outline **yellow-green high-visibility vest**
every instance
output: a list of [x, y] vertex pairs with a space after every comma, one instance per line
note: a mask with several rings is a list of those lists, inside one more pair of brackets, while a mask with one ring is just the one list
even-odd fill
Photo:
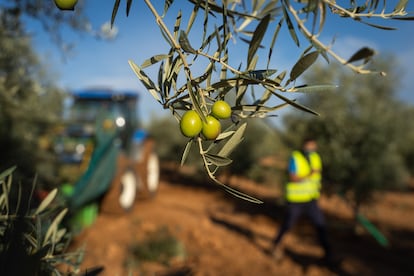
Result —
[[[289, 202], [301, 203], [310, 201], [319, 198], [320, 194], [321, 182], [321, 176], [322, 164], [321, 159], [318, 153], [314, 152], [309, 154], [309, 160], [299, 151], [295, 151], [292, 153], [293, 163], [295, 161], [296, 173], [299, 178], [304, 178], [304, 180], [297, 182], [288, 182], [286, 185], [286, 200]], [[312, 170], [316, 172], [311, 173]]]

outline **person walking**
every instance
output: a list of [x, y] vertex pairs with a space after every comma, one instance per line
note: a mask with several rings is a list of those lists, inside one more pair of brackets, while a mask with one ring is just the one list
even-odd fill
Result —
[[289, 181], [286, 185], [285, 190], [285, 196], [287, 203], [287, 214], [279, 230], [272, 243], [271, 254], [279, 261], [283, 255], [283, 250], [280, 245], [282, 239], [287, 232], [297, 222], [301, 215], [306, 215], [311, 221], [315, 227], [318, 235], [319, 241], [325, 253], [324, 259], [328, 261], [331, 259], [331, 250], [328, 241], [325, 221], [324, 216], [317, 203], [317, 201], [320, 195], [322, 175], [322, 161], [317, 151], [318, 146], [316, 140], [312, 138], [305, 138], [302, 144], [302, 149], [293, 151], [290, 158], [288, 167], [289, 177]]

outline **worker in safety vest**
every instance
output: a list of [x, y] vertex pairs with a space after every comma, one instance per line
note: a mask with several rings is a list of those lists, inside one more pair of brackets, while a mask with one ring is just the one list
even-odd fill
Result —
[[324, 217], [320, 209], [316, 203], [320, 195], [321, 184], [322, 162], [317, 150], [317, 144], [315, 140], [311, 138], [307, 138], [303, 141], [302, 150], [292, 152], [289, 162], [288, 170], [289, 174], [289, 181], [286, 185], [285, 190], [285, 196], [287, 203], [287, 213], [285, 218], [278, 233], [273, 241], [272, 253], [276, 259], [280, 259], [283, 255], [283, 249], [279, 246], [284, 235], [296, 222], [302, 214], [307, 215], [314, 225], [317, 231], [320, 243], [325, 252], [325, 259], [330, 260], [330, 248], [328, 244]]

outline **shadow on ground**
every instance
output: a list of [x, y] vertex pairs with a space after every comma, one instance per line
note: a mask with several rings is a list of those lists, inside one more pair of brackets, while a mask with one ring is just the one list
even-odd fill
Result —
[[[387, 247], [382, 247], [368, 234], [359, 235], [355, 233], [353, 221], [340, 218], [332, 214], [326, 215], [329, 234], [333, 249], [339, 259], [346, 261], [353, 260], [361, 264], [362, 270], [357, 275], [373, 275], [412, 275], [414, 268], [414, 232], [387, 227], [387, 236], [391, 245]], [[222, 226], [238, 235], [242, 236], [250, 242], [256, 245], [265, 254], [269, 254], [268, 249], [263, 247], [257, 240], [263, 240], [270, 244], [273, 237], [257, 233], [249, 227], [244, 224], [233, 221], [228, 217], [244, 214], [252, 216], [259, 215], [266, 216], [279, 225], [283, 219], [285, 208], [276, 197], [261, 196], [262, 204], [254, 204], [229, 195], [207, 178], [197, 180], [192, 177], [178, 174], [176, 170], [164, 170], [161, 176], [174, 185], [190, 186], [197, 189], [217, 192], [219, 197], [225, 197], [225, 201], [232, 204], [231, 210], [226, 210], [227, 214], [223, 217], [213, 212], [210, 216], [211, 221]], [[334, 273], [338, 275], [356, 275], [347, 271], [339, 264], [333, 265], [322, 262], [320, 258], [298, 253], [292, 250], [286, 250], [286, 256], [299, 265], [305, 273], [311, 265], [326, 266]], [[312, 229], [306, 220], [301, 220], [299, 224], [292, 229], [293, 234], [307, 242], [311, 239], [316, 239]]]

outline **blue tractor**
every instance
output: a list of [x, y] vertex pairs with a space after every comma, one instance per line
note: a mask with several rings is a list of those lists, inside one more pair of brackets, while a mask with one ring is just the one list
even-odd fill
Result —
[[155, 149], [154, 140], [141, 128], [137, 111], [138, 93], [131, 91], [116, 91], [108, 89], [89, 89], [71, 92], [64, 113], [64, 126], [56, 137], [54, 143], [54, 148], [58, 161], [58, 175], [64, 183], [62, 190], [71, 213], [79, 228], [91, 223], [99, 210], [105, 212], [118, 214], [131, 209], [139, 195], [148, 197], [156, 195], [159, 185], [159, 162]]

